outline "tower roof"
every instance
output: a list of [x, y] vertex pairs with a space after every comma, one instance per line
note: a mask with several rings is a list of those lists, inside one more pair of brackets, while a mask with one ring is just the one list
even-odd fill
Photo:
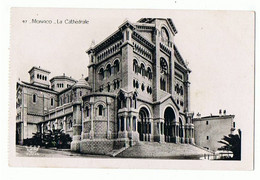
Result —
[[76, 88], [80, 87], [85, 88], [92, 88], [90, 86], [83, 76], [82, 77], [79, 81], [74, 84], [72, 88]]
[[35, 69], [48, 73], [50, 73], [50, 71], [43, 69], [39, 66], [39, 67], [34, 66], [27, 72], [29, 73]]

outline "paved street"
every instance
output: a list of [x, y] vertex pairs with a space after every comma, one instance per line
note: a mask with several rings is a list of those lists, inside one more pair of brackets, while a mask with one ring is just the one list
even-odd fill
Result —
[[95, 155], [83, 154], [72, 152], [69, 150], [64, 150], [48, 149], [42, 148], [36, 149], [24, 146], [17, 145], [16, 148], [16, 156], [19, 157], [53, 157], [57, 158], [60, 157], [64, 158], [68, 157], [70, 158], [79, 157], [94, 158], [92, 157], [99, 158], [109, 158], [109, 156], [101, 155]]

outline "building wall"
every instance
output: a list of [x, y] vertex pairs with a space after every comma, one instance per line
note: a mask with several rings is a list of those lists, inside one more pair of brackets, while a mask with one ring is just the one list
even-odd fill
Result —
[[[124, 68], [122, 65], [121, 54], [118, 53], [100, 62], [96, 67], [95, 71], [94, 71], [96, 79], [95, 80], [95, 92], [100, 92], [100, 88], [104, 90], [101, 91], [108, 92], [108, 84], [110, 85], [110, 90], [109, 92], [114, 92], [115, 90], [118, 91], [120, 86], [122, 86], [122, 81], [123, 73], [122, 68]], [[115, 70], [109, 77], [106, 70], [106, 68], [109, 63], [112, 67], [114, 64], [115, 60], [119, 59], [119, 72], [115, 73]], [[99, 72], [102, 67], [104, 70], [104, 79], [101, 80], [99, 77]], [[119, 80], [119, 87], [114, 87], [114, 83], [117, 83]], [[92, 74], [91, 76], [93, 76]]]
[[226, 136], [231, 133], [231, 128], [233, 128], [233, 120], [234, 116], [223, 116], [217, 117], [219, 116], [216, 117], [208, 118], [194, 119], [195, 139], [195, 143], [200, 146], [203, 147], [208, 148], [215, 151], [220, 147], [222, 146], [222, 144], [217, 142], [220, 141], [226, 134]]

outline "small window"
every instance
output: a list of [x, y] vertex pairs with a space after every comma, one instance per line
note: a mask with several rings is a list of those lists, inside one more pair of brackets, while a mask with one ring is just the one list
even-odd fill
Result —
[[35, 93], [33, 96], [33, 103], [36, 103], [37, 99], [37, 95]]
[[82, 91], [80, 91], [80, 96], [82, 96]]
[[143, 83], [142, 83], [141, 88], [143, 92], [145, 88], [145, 87]]
[[98, 115], [101, 116], [103, 115], [103, 107], [104, 106], [100, 105], [98, 107]]
[[72, 120], [70, 120], [69, 123], [69, 129], [71, 129], [73, 125], [72, 122]]
[[115, 73], [119, 72], [120, 68], [119, 70], [119, 61], [117, 59], [114, 63], [114, 73], [117, 74]]
[[209, 140], [209, 136], [205, 137], [208, 139], [206, 140]]
[[233, 122], [233, 128], [237, 127], [235, 126], [235, 122]]
[[51, 106], [55, 105], [54, 104], [54, 100], [55, 99], [51, 98]]
[[109, 93], [110, 91], [110, 84], [108, 84], [107, 89]]
[[89, 116], [89, 107], [87, 105], [86, 110], [86, 114], [88, 118]]
[[111, 65], [109, 63], [106, 68], [107, 73], [107, 77], [110, 77], [112, 72], [111, 67]]
[[206, 125], [208, 125], [208, 121], [206, 121]]

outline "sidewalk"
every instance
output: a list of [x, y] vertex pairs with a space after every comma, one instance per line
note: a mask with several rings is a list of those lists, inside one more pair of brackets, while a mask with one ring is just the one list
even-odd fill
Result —
[[101, 155], [96, 155], [84, 154], [73, 152], [72, 152], [68, 149], [53, 149], [40, 148], [37, 150], [31, 149], [33, 150], [27, 150], [26, 146], [16, 145], [16, 156], [19, 157], [56, 157], [54, 158], [61, 157], [65, 158], [67, 157], [72, 158], [79, 157], [94, 158], [92, 157], [99, 158], [109, 158], [109, 156]]

